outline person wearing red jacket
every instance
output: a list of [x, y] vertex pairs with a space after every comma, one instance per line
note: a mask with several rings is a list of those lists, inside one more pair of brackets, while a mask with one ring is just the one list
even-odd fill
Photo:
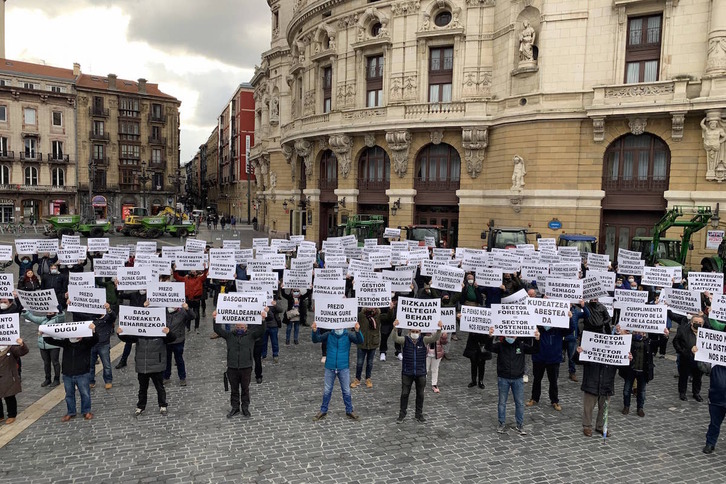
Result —
[[[202, 272], [195, 270], [189, 271], [187, 275], [182, 276], [176, 271], [173, 272], [173, 276], [176, 281], [184, 282], [185, 286], [185, 293], [186, 301], [190, 309], [194, 310], [195, 318], [195, 330], [198, 335], [200, 320], [200, 304], [203, 293], [203, 287], [204, 283], [207, 278], [208, 270], [206, 269]], [[191, 331], [191, 321], [187, 320], [186, 325], [188, 331]]]

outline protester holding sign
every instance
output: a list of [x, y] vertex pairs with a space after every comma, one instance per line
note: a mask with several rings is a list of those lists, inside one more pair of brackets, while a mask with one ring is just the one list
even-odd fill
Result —
[[[45, 379], [41, 386], [42, 387], [50, 386], [55, 387], [60, 384], [61, 365], [59, 360], [60, 352], [60, 346], [48, 343], [42, 335], [39, 335], [37, 343], [43, 361], [45, 374]], [[25, 311], [20, 315], [27, 320], [39, 326], [43, 324], [55, 324], [65, 322], [65, 314], [61, 312], [48, 313], [44, 315], [35, 314], [29, 311]], [[51, 382], [51, 362], [54, 370], [54, 377]]]
[[633, 332], [633, 336], [631, 344], [630, 351], [632, 358], [628, 367], [621, 367], [618, 374], [624, 379], [623, 394], [623, 408], [621, 413], [625, 416], [629, 414], [631, 400], [633, 389], [633, 384], [635, 381], [637, 390], [636, 396], [637, 410], [638, 417], [645, 417], [644, 409], [646, 385], [654, 378], [654, 368], [652, 347], [649, 340], [648, 333], [642, 332]]
[[29, 269], [19, 275], [18, 288], [19, 290], [28, 291], [36, 291], [41, 289], [41, 284], [39, 279], [34, 273], [32, 269]]
[[[714, 450], [719, 437], [721, 426], [726, 415], [726, 366], [722, 365], [712, 365], [710, 376], [709, 394], [708, 392], [710, 421], [706, 436], [706, 444], [703, 449], [703, 453], [707, 454], [711, 454]], [[709, 325], [712, 330], [719, 332], [719, 336], [726, 336], [723, 334], [726, 330], [726, 323], [713, 319], [709, 319]]]
[[318, 421], [326, 417], [336, 377], [340, 382], [346, 414], [348, 418], [355, 421], [359, 420], [359, 416], [354, 413], [350, 389], [349, 356], [351, 343], [360, 344], [364, 341], [363, 336], [360, 331], [360, 325], [356, 323], [353, 331], [341, 328], [321, 334], [315, 322], [311, 325], [312, 333], [312, 343], [327, 341], [327, 351], [325, 365], [323, 398], [320, 411], [313, 417], [313, 421]]
[[114, 332], [114, 326], [117, 316], [108, 303], [105, 303], [106, 314], [94, 320], [94, 324], [96, 328], [95, 332], [98, 337], [98, 341], [91, 350], [91, 370], [89, 374], [90, 389], [95, 387], [95, 363], [97, 358], [100, 358], [103, 368], [103, 378], [106, 390], [112, 389], [112, 369], [110, 355], [110, 339]]
[[[33, 268], [36, 263], [37, 265], [38, 259], [37, 254], [30, 254], [27, 253], [23, 254], [16, 254], [14, 259], [15, 263], [19, 266], [18, 277], [19, 280], [25, 275], [29, 272], [33, 274]], [[16, 244], [20, 241], [16, 241]]]
[[356, 376], [350, 388], [357, 388], [361, 383], [361, 379], [363, 366], [366, 361], [365, 383], [367, 388], [372, 388], [371, 374], [375, 357], [375, 351], [380, 346], [381, 330], [382, 324], [390, 324], [395, 314], [391, 309], [383, 314], [379, 308], [363, 308], [358, 314], [358, 322], [363, 338], [363, 342], [358, 345], [357, 353]]
[[162, 328], [163, 337], [152, 337], [123, 335], [123, 330], [120, 324], [117, 330], [120, 340], [125, 342], [136, 343], [135, 364], [139, 384], [138, 399], [134, 415], [136, 417], [140, 416], [146, 408], [149, 381], [153, 382], [156, 390], [158, 403], [161, 415], [166, 416], [168, 412], [168, 407], [163, 380], [163, 373], [166, 367], [167, 343], [175, 339], [180, 335], [172, 333], [168, 327]]
[[688, 384], [689, 376], [692, 380], [692, 391], [693, 399], [699, 402], [704, 401], [700, 395], [703, 374], [699, 369], [695, 360], [692, 348], [696, 346], [696, 342], [698, 329], [704, 325], [704, 317], [700, 315], [693, 315], [690, 324], [685, 324], [679, 325], [676, 335], [673, 341], [673, 346], [677, 353], [679, 358], [678, 371], [679, 376], [678, 383], [679, 398], [683, 401], [687, 401], [686, 393]]
[[554, 328], [550, 326], [538, 326], [538, 330], [540, 334], [540, 351], [532, 355], [533, 371], [534, 380], [532, 388], [531, 399], [527, 402], [526, 406], [533, 406], [539, 403], [541, 392], [541, 385], [546, 371], [549, 384], [549, 397], [552, 407], [557, 411], [561, 411], [562, 407], [559, 403], [559, 398], [558, 379], [563, 347], [563, 338], [570, 333], [569, 328]]
[[[121, 300], [125, 299], [129, 299], [129, 305], [133, 307], [144, 307], [147, 299], [147, 289], [132, 291], [123, 291], [120, 296]], [[118, 363], [115, 367], [115, 369], [120, 369], [126, 366], [134, 343], [126, 342], [124, 344], [124, 349], [121, 357]]]
[[166, 307], [166, 325], [170, 330], [170, 334], [174, 335], [171, 340], [167, 342], [166, 350], [166, 367], [164, 373], [164, 382], [168, 383], [170, 379], [172, 370], [172, 364], [171, 360], [173, 355], [176, 365], [177, 371], [181, 386], [186, 386], [186, 369], [183, 356], [185, 341], [185, 327], [189, 326], [191, 322], [196, 316], [186, 303], [183, 303], [181, 307], [174, 308], [170, 307]]
[[91, 350], [98, 341], [98, 337], [95, 333], [95, 327], [94, 323], [89, 323], [89, 328], [94, 332], [91, 337], [62, 339], [58, 339], [47, 336], [43, 338], [45, 342], [63, 348], [62, 371], [66, 397], [67, 413], [60, 421], [67, 422], [76, 417], [77, 410], [75, 393], [77, 388], [81, 398], [81, 412], [85, 420], [90, 420], [94, 417], [91, 411], [91, 401], [89, 373], [92, 367], [91, 360]]
[[[206, 269], [200, 273], [198, 270], [190, 270], [188, 274], [184, 276], [180, 275], [175, 269], [173, 276], [176, 281], [185, 283], [185, 290], [186, 302], [190, 308], [195, 312], [195, 331], [198, 332], [200, 321], [200, 306], [203, 296], [204, 285], [207, 278], [208, 271]], [[191, 322], [187, 326], [187, 331], [191, 330]], [[206, 300], [206, 296], [203, 298]]]
[[[498, 354], [497, 361], [498, 393], [498, 418], [499, 424], [497, 432], [501, 434], [506, 433], [506, 406], [510, 389], [511, 388], [515, 404], [516, 431], [522, 436], [527, 435], [524, 426], [524, 391], [525, 355], [538, 353], [540, 346], [540, 332], [535, 329], [534, 338], [506, 337], [497, 337], [492, 340], [489, 350]], [[489, 337], [494, 334], [495, 329], [492, 325], [489, 331]]]
[[[448, 333], [442, 332], [439, 340], [429, 344], [427, 348], [426, 367], [426, 373], [431, 375], [432, 392], [439, 394], [440, 390], [438, 386], [438, 378], [440, 362], [445, 356], [445, 348], [449, 341]], [[430, 333], [425, 337], [434, 336], [436, 333]]]
[[66, 306], [65, 300], [66, 302], [65, 294], [68, 290], [68, 276], [60, 273], [57, 262], [50, 265], [50, 274], [49, 274], [42, 278], [40, 289], [51, 289], [55, 292], [57, 300], [64, 311]]
[[299, 345], [299, 334], [300, 324], [305, 325], [307, 317], [307, 306], [306, 301], [312, 296], [312, 291], [304, 290], [297, 288], [291, 289], [283, 289], [279, 295], [287, 301], [287, 308], [282, 321], [287, 325], [286, 332], [286, 345], [290, 345], [290, 339], [291, 333], [294, 327], [294, 332], [293, 336], [295, 345]]
[[[6, 426], [15, 422], [17, 415], [17, 402], [16, 395], [22, 391], [21, 382], [18, 372], [18, 367], [21, 357], [28, 353], [29, 349], [22, 339], [18, 338], [15, 345], [7, 346], [0, 346], [0, 422], [5, 421]], [[4, 399], [7, 412], [7, 421], [3, 410], [2, 399]]]

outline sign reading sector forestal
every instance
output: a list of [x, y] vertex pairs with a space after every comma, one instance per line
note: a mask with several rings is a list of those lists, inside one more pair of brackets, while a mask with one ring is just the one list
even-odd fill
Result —
[[530, 313], [526, 305], [501, 304], [494, 304], [491, 306], [492, 314], [492, 325], [494, 328], [494, 336], [532, 337], [537, 329], [535, 318], [531, 317]]
[[440, 299], [417, 299], [404, 297], [400, 297], [398, 301], [397, 312], [397, 318], [399, 322], [398, 328], [403, 329], [417, 329], [434, 331], [438, 329], [438, 323], [441, 319], [440, 314]]
[[600, 363], [617, 366], [627, 366], [630, 364], [629, 357], [632, 335], [611, 335], [584, 331], [582, 335], [582, 341], [581, 343], [582, 351], [579, 356], [580, 361]]

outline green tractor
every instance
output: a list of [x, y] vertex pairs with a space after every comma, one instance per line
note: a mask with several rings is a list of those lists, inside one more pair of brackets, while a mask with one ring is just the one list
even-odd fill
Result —
[[383, 216], [377, 215], [350, 215], [346, 222], [337, 226], [336, 235], [338, 236], [355, 235], [358, 241], [358, 245], [362, 247], [365, 239], [378, 239], [380, 244], [385, 228], [385, 221]]
[[141, 224], [141, 228], [132, 230], [131, 235], [146, 238], [156, 238], [160, 237], [166, 233], [174, 237], [185, 237], [189, 235], [195, 235], [196, 231], [195, 225], [187, 220], [183, 220], [171, 214], [167, 214], [159, 216], [145, 217], [140, 220]]
[[44, 235], [51, 237], [58, 237], [64, 235], [72, 235], [77, 232], [86, 237], [95, 238], [102, 237], [107, 233], [112, 232], [112, 224], [105, 220], [97, 220], [93, 222], [87, 222], [81, 223], [81, 219], [80, 215], [59, 215], [46, 218], [47, 224], [45, 228]]

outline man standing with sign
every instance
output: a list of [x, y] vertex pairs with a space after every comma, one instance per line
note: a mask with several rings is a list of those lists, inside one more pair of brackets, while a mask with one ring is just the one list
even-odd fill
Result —
[[[185, 283], [185, 290], [186, 302], [190, 308], [195, 312], [195, 330], [198, 335], [200, 320], [200, 306], [203, 296], [203, 287], [207, 277], [208, 271], [206, 268], [204, 271], [192, 270], [186, 275], [182, 276], [175, 270], [173, 273], [174, 280]], [[191, 331], [191, 321], [187, 325], [187, 331]]]
[[190, 324], [195, 317], [195, 313], [189, 309], [188, 303], [184, 303], [180, 308], [168, 307], [166, 309], [167, 313], [166, 318], [167, 326], [170, 330], [170, 333], [176, 335], [172, 340], [167, 343], [167, 352], [166, 367], [164, 373], [164, 382], [168, 383], [171, 377], [172, 367], [172, 354], [176, 363], [177, 371], [181, 386], [187, 386], [186, 377], [186, 369], [183, 356], [185, 341], [185, 327]]
[[[706, 444], [703, 449], [703, 453], [710, 454], [714, 451], [720, 433], [720, 429], [726, 414], [726, 366], [722, 365], [712, 365], [710, 376], [709, 398], [709, 406], [710, 422], [706, 436]], [[709, 325], [712, 330], [717, 331], [725, 337], [726, 323], [713, 319], [709, 319]], [[693, 352], [697, 348], [692, 348]]]
[[698, 368], [691, 349], [696, 346], [698, 329], [704, 325], [704, 317], [700, 315], [694, 315], [691, 319], [690, 324], [683, 324], [679, 325], [676, 336], [673, 341], [673, 345], [679, 357], [678, 366], [679, 377], [678, 384], [679, 398], [683, 401], [687, 401], [686, 393], [688, 384], [689, 377], [692, 377], [692, 391], [693, 399], [699, 402], [704, 401], [700, 395], [703, 374]]
[[354, 413], [350, 389], [349, 356], [351, 343], [362, 344], [364, 340], [360, 330], [360, 325], [356, 322], [353, 332], [339, 327], [322, 335], [314, 321], [312, 325], [312, 343], [327, 342], [327, 348], [325, 365], [323, 401], [319, 412], [313, 417], [313, 421], [318, 421], [326, 417], [336, 377], [340, 382], [346, 414], [349, 419], [357, 421], [360, 417]]

